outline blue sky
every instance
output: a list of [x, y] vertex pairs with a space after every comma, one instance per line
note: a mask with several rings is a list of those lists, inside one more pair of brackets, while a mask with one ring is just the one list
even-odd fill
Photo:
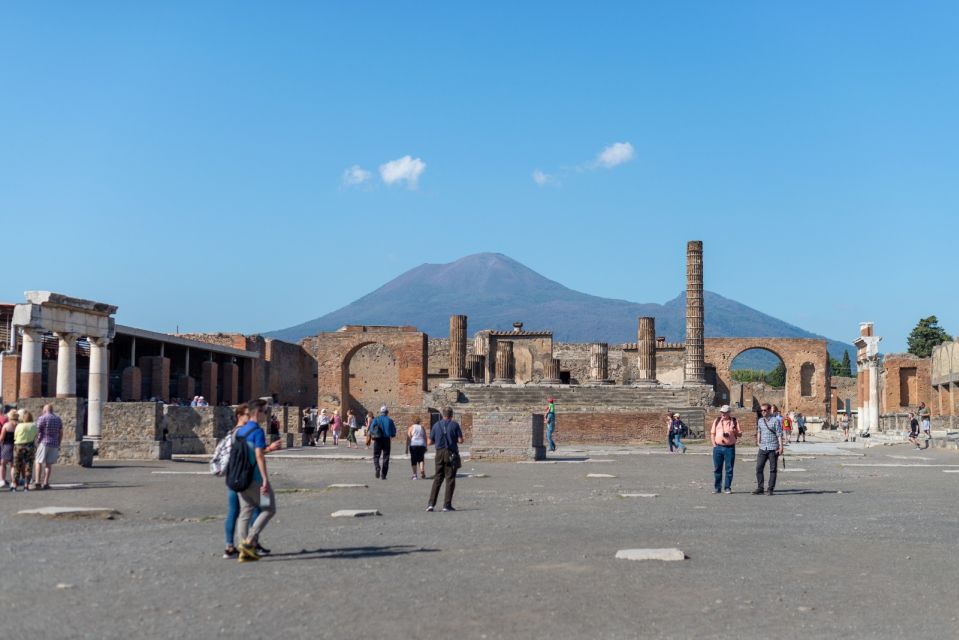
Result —
[[14, 3], [0, 4], [0, 220], [8, 248], [0, 299], [19, 301], [26, 289], [49, 289], [118, 304], [120, 322], [162, 331], [262, 331], [289, 326], [338, 308], [412, 267], [483, 251], [502, 252], [573, 289], [629, 300], [663, 302], [683, 289], [685, 240], [705, 241], [707, 288], [817, 333], [849, 341], [861, 320], [874, 320], [886, 351], [901, 350], [916, 319], [935, 313], [950, 332], [959, 333], [959, 299], [953, 293], [955, 220], [959, 191], [959, 4], [954, 2], [292, 3]]

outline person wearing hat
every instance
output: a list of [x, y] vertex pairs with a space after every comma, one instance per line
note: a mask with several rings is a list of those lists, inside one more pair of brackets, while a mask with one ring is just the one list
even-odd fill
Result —
[[385, 405], [380, 408], [380, 414], [371, 423], [367, 435], [367, 445], [373, 443], [373, 459], [376, 478], [386, 480], [388, 472], [391, 447], [391, 439], [396, 436], [396, 426], [393, 420], [388, 416], [388, 409]]
[[[723, 405], [720, 409], [720, 416], [715, 419], [710, 430], [710, 434], [713, 445], [714, 485], [714, 493], [718, 494], [723, 490], [730, 495], [735, 459], [735, 446], [738, 438], [742, 437], [742, 431], [736, 418], [731, 415], [730, 405]], [[725, 466], [725, 479], [722, 475]]]
[[674, 448], [682, 453], [686, 453], [686, 448], [681, 439], [688, 434], [688, 427], [682, 422], [680, 413], [673, 413], [671, 417], [669, 430], [670, 446], [671, 452]]
[[555, 401], [553, 397], [548, 397], [548, 404], [545, 412], [546, 428], [546, 434], [549, 451], [554, 452], [557, 448], [553, 439], [553, 435], [555, 428], [556, 413], [555, 412]]

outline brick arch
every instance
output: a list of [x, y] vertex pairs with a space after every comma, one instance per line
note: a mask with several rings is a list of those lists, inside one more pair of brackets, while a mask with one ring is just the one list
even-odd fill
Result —
[[[723, 404], [722, 391], [728, 396], [732, 386], [731, 367], [734, 359], [744, 352], [753, 349], [767, 350], [781, 359], [786, 369], [786, 377], [784, 411], [798, 411], [809, 416], [829, 416], [830, 374], [826, 341], [822, 339], [792, 338], [761, 338], [705, 338], [704, 357], [707, 366], [716, 370], [716, 404]], [[811, 396], [802, 396], [802, 372], [804, 364], [811, 364], [814, 368], [810, 384]]]
[[380, 344], [392, 352], [397, 361], [399, 376], [399, 404], [405, 407], [417, 407], [422, 405], [424, 392], [427, 388], [427, 335], [411, 327], [350, 326], [335, 332], [323, 333], [316, 336], [315, 343], [318, 365], [318, 404], [338, 404], [344, 413], [348, 408], [349, 386], [349, 362], [358, 350], [372, 344]]

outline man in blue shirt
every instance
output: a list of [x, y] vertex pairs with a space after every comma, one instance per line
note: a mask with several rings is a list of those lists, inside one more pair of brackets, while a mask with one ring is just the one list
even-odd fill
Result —
[[433, 512], [444, 478], [447, 484], [445, 492], [444, 506], [442, 510], [446, 512], [455, 511], [452, 505], [452, 499], [455, 488], [455, 480], [459, 457], [458, 444], [462, 444], [464, 440], [460, 425], [452, 419], [453, 413], [452, 408], [448, 407], [443, 410], [444, 419], [433, 425], [428, 440], [428, 445], [435, 445], [435, 470], [434, 479], [428, 504], [427, 511]]
[[[261, 399], [249, 402], [250, 414], [250, 421], [238, 429], [237, 435], [247, 441], [251, 457], [250, 461], [254, 466], [253, 479], [247, 489], [239, 493], [241, 507], [238, 522], [239, 535], [242, 541], [239, 546], [239, 561], [244, 562], [259, 560], [259, 556], [256, 551], [259, 535], [276, 512], [276, 505], [274, 493], [269, 481], [265, 459], [266, 442], [265, 433], [259, 424], [267, 418], [266, 401]], [[250, 526], [251, 516], [258, 507], [261, 511]]]
[[783, 432], [782, 421], [777, 419], [773, 414], [771, 405], [763, 404], [761, 408], [761, 416], [757, 422], [757, 442], [758, 448], [756, 466], [756, 472], [758, 488], [753, 491], [753, 495], [761, 495], [764, 491], [764, 470], [767, 459], [769, 463], [770, 474], [768, 487], [765, 491], [766, 495], [773, 495], [777, 477], [778, 457], [783, 453]]
[[[396, 427], [394, 421], [388, 416], [388, 409], [385, 405], [380, 408], [380, 415], [373, 420], [369, 429], [369, 437], [373, 443], [373, 459], [376, 478], [387, 479], [391, 449], [391, 439], [396, 436]], [[383, 459], [382, 468], [380, 462], [381, 455]]]

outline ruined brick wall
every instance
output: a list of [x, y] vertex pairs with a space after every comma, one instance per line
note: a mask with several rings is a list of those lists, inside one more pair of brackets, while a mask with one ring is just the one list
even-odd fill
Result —
[[187, 334], [176, 334], [176, 337], [182, 338], [219, 346], [228, 347], [233, 347], [237, 336], [243, 337], [242, 334], [214, 333], [189, 333]]
[[235, 415], [232, 407], [183, 407], [167, 405], [163, 407], [162, 426], [166, 439], [172, 442], [172, 453], [177, 454], [212, 454], [218, 440], [225, 436], [235, 424]]
[[265, 395], [275, 395], [279, 403], [289, 403], [300, 406], [309, 406], [315, 403], [317, 394], [316, 361], [303, 346], [268, 338], [265, 344], [266, 376], [267, 380]]
[[845, 377], [835, 376], [831, 378], [832, 386], [831, 415], [835, 415], [841, 409], [845, 409], [845, 400], [850, 399], [853, 410], [855, 410], [856, 406], [858, 387], [857, 377]]
[[21, 356], [7, 353], [2, 353], [0, 356], [2, 371], [3, 386], [0, 389], [0, 399], [3, 403], [12, 404], [17, 401], [19, 393], [20, 366]]
[[163, 405], [155, 402], [127, 402], [125, 403], [108, 403], [104, 404], [101, 437], [97, 456], [104, 460], [152, 460], [167, 459], [172, 452], [172, 446], [163, 439]]
[[348, 407], [360, 414], [371, 410], [375, 415], [381, 405], [396, 408], [399, 404], [399, 369], [398, 362], [392, 351], [382, 344], [371, 344], [358, 349], [348, 363], [349, 389]]
[[473, 439], [470, 449], [471, 459], [489, 459], [506, 461], [515, 460], [542, 460], [546, 458], [544, 429], [545, 430], [543, 414], [533, 415], [521, 412], [487, 412], [477, 418], [473, 425]]
[[920, 402], [925, 402], [934, 416], [940, 415], [938, 399], [933, 392], [931, 381], [932, 359], [919, 357], [906, 353], [884, 355], [883, 366], [880, 376], [881, 404], [881, 413], [893, 413], [908, 412], [917, 408]]

